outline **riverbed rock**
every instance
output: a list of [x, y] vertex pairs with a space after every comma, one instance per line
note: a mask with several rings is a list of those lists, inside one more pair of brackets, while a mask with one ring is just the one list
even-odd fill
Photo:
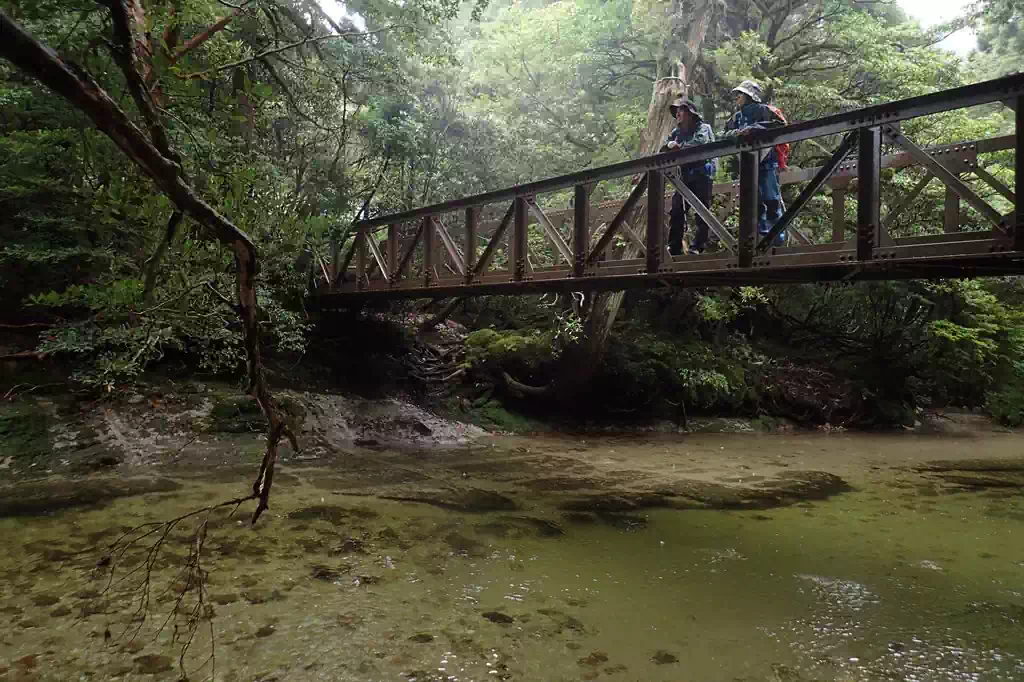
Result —
[[947, 489], [976, 491], [989, 490], [1002, 490], [1013, 491], [1024, 489], [1024, 459], [993, 459], [944, 460], [930, 462], [913, 468], [914, 471], [928, 475], [944, 483]]
[[168, 492], [178, 490], [181, 485], [171, 479], [158, 477], [134, 477], [128, 478], [90, 477], [79, 479], [56, 478], [0, 487], [0, 516], [34, 515], [77, 506], [94, 506], [116, 498], [133, 496], [157, 492]]
[[498, 511], [509, 511], [517, 509], [517, 505], [514, 500], [498, 492], [477, 488], [454, 488], [441, 490], [411, 490], [406, 493], [382, 495], [381, 498], [398, 501], [423, 503], [443, 508], [472, 513]]
[[408, 641], [416, 643], [428, 643], [434, 641], [434, 636], [428, 633], [418, 633], [408, 638]]
[[150, 654], [137, 657], [133, 660], [139, 673], [145, 674], [154, 675], [172, 670], [172, 660], [169, 656]]
[[677, 663], [678, 659], [675, 655], [663, 650], [659, 650], [651, 657], [653, 662], [658, 665], [663, 665]]
[[496, 611], [482, 612], [482, 617], [494, 623], [502, 625], [510, 624], [514, 622], [514, 618], [506, 614]]
[[608, 654], [602, 651], [596, 650], [591, 652], [588, 656], [578, 659], [578, 663], [582, 666], [596, 666], [606, 662], [609, 660]]

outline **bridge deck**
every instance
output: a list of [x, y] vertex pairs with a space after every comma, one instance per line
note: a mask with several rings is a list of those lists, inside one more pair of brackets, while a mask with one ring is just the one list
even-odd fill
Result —
[[[337, 247], [314, 296], [323, 307], [343, 306], [368, 299], [608, 290], [642, 287], [732, 285], [871, 279], [940, 278], [1024, 273], [1024, 202], [979, 163], [979, 155], [1013, 148], [1020, 157], [1024, 112], [1024, 73], [1000, 79], [763, 132], [750, 140], [729, 140], [621, 163], [360, 222], [343, 260]], [[803, 185], [800, 196], [787, 210], [772, 234], [788, 229], [797, 245], [774, 249], [754, 231], [757, 219], [757, 148], [840, 133], [846, 136], [825, 166], [780, 174], [782, 183]], [[1017, 135], [922, 149], [903, 135], [898, 120], [992, 102], [1003, 102], [1015, 109]], [[666, 195], [677, 189], [706, 220], [726, 250], [716, 254], [669, 256], [664, 242]], [[740, 181], [716, 185], [717, 214], [679, 186], [676, 168], [693, 160], [739, 153]], [[895, 239], [888, 230], [930, 181], [937, 179], [947, 187], [941, 234]], [[831, 242], [812, 243], [795, 220], [811, 198], [827, 186], [831, 188], [833, 214]], [[882, 220], [881, 169], [920, 166], [927, 173], [910, 192], [892, 202]], [[626, 176], [640, 177], [627, 200], [591, 206], [590, 194], [597, 181]], [[561, 264], [535, 268], [527, 239], [531, 228], [548, 240]], [[544, 211], [536, 196], [572, 187], [574, 199], [570, 211]], [[967, 203], [992, 229], [960, 233], [964, 219], [960, 204]], [[995, 207], [964, 181], [970, 173], [994, 191]], [[857, 224], [846, 225], [845, 199], [848, 192], [857, 196]], [[501, 218], [481, 219], [487, 206], [512, 200]], [[1023, 187], [1024, 164], [1016, 163], [1015, 188]], [[882, 141], [899, 149], [899, 154], [881, 155]], [[386, 228], [387, 238], [378, 242], [374, 232]], [[848, 241], [848, 226], [856, 237]]]

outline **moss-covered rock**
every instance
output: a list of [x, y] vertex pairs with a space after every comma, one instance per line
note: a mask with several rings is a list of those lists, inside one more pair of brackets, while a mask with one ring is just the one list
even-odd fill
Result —
[[115, 498], [155, 492], [167, 492], [177, 490], [181, 486], [171, 479], [143, 477], [129, 478], [105, 478], [96, 477], [83, 479], [53, 479], [11, 486], [0, 487], [0, 516], [7, 516], [41, 514], [64, 508], [96, 505]]
[[[215, 401], [210, 413], [211, 430], [230, 433], [243, 433], [260, 432], [266, 429], [266, 420], [257, 401], [251, 395], [230, 395], [221, 397]], [[305, 421], [306, 409], [299, 400], [289, 395], [279, 395], [278, 402], [291, 428], [297, 432]]]
[[24, 402], [0, 408], [0, 461], [9, 457], [17, 461], [30, 461], [50, 453], [52, 446], [49, 430], [51, 416], [46, 409], [34, 402]]

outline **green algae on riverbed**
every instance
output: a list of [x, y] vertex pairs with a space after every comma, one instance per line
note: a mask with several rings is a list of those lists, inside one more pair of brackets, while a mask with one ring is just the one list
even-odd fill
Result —
[[[635, 509], [584, 513], [557, 509], [561, 493], [514, 494], [515, 507], [477, 511], [343, 494], [310, 482], [324, 471], [292, 468], [259, 529], [219, 512], [211, 522], [203, 558], [216, 641], [216, 678], [224, 681], [279, 680], [494, 680], [797, 681], [908, 680], [944, 682], [1024, 679], [1024, 541], [1024, 497], [1008, 488], [965, 488], [941, 478], [951, 469], [917, 460], [961, 459], [964, 442], [894, 438], [709, 436], [685, 441], [599, 442], [579, 457], [600, 465], [603, 485], [628, 461], [636, 470], [689, 460], [710, 479], [750, 478], [752, 487], [774, 475], [764, 463], [787, 459], [804, 468], [820, 447], [841, 460], [820, 454], [821, 464], [850, 478], [856, 490], [823, 500], [770, 509], [736, 510]], [[152, 618], [131, 638], [133, 604], [104, 599], [105, 574], [95, 568], [103, 546], [129, 526], [170, 517], [239, 493], [245, 478], [236, 485], [186, 480], [177, 492], [111, 500], [103, 509], [68, 510], [49, 516], [0, 519], [8, 551], [0, 559], [0, 612], [9, 624], [0, 637], [0, 680], [122, 679], [177, 680], [177, 651], [171, 625], [153, 642], [155, 627], [170, 612], [188, 554], [190, 525], [175, 534], [155, 572]], [[186, 659], [192, 680], [208, 677], [209, 630], [204, 626]], [[1011, 450], [1024, 440], [969, 442], [974, 449]], [[894, 469], [878, 465], [881, 442], [893, 450]], [[550, 453], [558, 447], [550, 439], [517, 446]], [[484, 486], [479, 467], [470, 474], [475, 485]], [[485, 461], [455, 453], [460, 463]], [[960, 462], [956, 471], [982, 467]], [[511, 454], [495, 452], [495, 464]]]

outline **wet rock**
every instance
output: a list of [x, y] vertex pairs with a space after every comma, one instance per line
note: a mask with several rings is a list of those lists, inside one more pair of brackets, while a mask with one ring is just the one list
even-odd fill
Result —
[[46, 594], [41, 594], [39, 595], [33, 595], [32, 600], [33, 604], [39, 607], [44, 607], [51, 606], [58, 603], [60, 599], [54, 595]]
[[604, 523], [614, 528], [627, 531], [636, 531], [645, 529], [648, 524], [647, 519], [638, 516], [623, 514], [603, 513], [599, 513], [598, 518]]
[[476, 488], [463, 488], [434, 491], [412, 491], [405, 495], [393, 495], [381, 496], [382, 498], [398, 501], [423, 503], [447, 509], [473, 513], [495, 511], [511, 511], [517, 508], [516, 503], [510, 498], [497, 492]]
[[172, 670], [172, 659], [167, 656], [151, 654], [137, 657], [133, 660], [139, 673], [154, 675]]
[[569, 500], [559, 505], [561, 509], [574, 512], [587, 512], [610, 513], [626, 512], [646, 508], [671, 506], [669, 500], [665, 495], [650, 493], [598, 493]]
[[255, 633], [256, 638], [263, 638], [268, 637], [276, 631], [274, 626], [270, 624], [260, 627]]
[[364, 544], [361, 540], [353, 538], [346, 538], [340, 546], [330, 551], [328, 554], [332, 556], [340, 554], [351, 554], [356, 553], [361, 554], [365, 554]]
[[483, 544], [474, 539], [469, 538], [456, 532], [450, 532], [444, 538], [445, 542], [455, 554], [462, 556], [478, 557], [484, 555], [484, 549]]
[[279, 590], [253, 589], [241, 593], [242, 598], [246, 600], [249, 604], [261, 604], [270, 602], [283, 600], [284, 597]]
[[57, 618], [64, 617], [72, 613], [71, 609], [65, 606], [60, 606], [49, 613], [50, 617]]
[[336, 582], [340, 580], [344, 574], [351, 571], [351, 567], [347, 566], [343, 566], [337, 569], [331, 568], [327, 566], [318, 564], [311, 567], [311, 577], [314, 579], [329, 582]]
[[659, 650], [651, 657], [653, 662], [658, 665], [672, 664], [678, 662], [678, 658], [674, 655], [663, 650]]
[[504, 625], [510, 624], [514, 622], [514, 618], [506, 614], [496, 611], [482, 612], [482, 617], [494, 623]]
[[34, 515], [77, 506], [94, 506], [116, 498], [133, 496], [156, 492], [167, 492], [179, 490], [180, 484], [170, 479], [145, 477], [115, 478], [92, 477], [87, 479], [37, 481], [10, 486], [0, 487], [0, 516]]
[[319, 520], [326, 521], [336, 526], [345, 524], [351, 519], [370, 519], [375, 518], [379, 515], [372, 510], [356, 508], [347, 508], [335, 505], [315, 505], [290, 512], [287, 517], [292, 520]]
[[376, 585], [380, 583], [382, 579], [378, 576], [368, 575], [359, 575], [353, 581], [355, 585]]
[[141, 640], [137, 639], [133, 639], [124, 645], [124, 650], [133, 653], [137, 653], [141, 651], [145, 648], [146, 644]]
[[578, 619], [572, 616], [566, 618], [563, 624], [564, 628], [580, 634], [585, 632], [584, 624]]
[[430, 634], [426, 633], [418, 633], [408, 638], [409, 641], [416, 643], [428, 643], [434, 641], [434, 636]]
[[527, 516], [519, 517], [506, 517], [487, 523], [476, 525], [475, 528], [478, 532], [498, 538], [516, 538], [529, 536], [544, 537], [560, 537], [564, 532], [558, 524], [547, 519]]
[[238, 594], [234, 593], [222, 593], [220, 594], [211, 594], [211, 600], [218, 605], [227, 605], [235, 602], [239, 599]]
[[578, 659], [578, 664], [584, 666], [596, 666], [606, 662], [610, 659], [605, 652], [595, 650], [585, 657]]

